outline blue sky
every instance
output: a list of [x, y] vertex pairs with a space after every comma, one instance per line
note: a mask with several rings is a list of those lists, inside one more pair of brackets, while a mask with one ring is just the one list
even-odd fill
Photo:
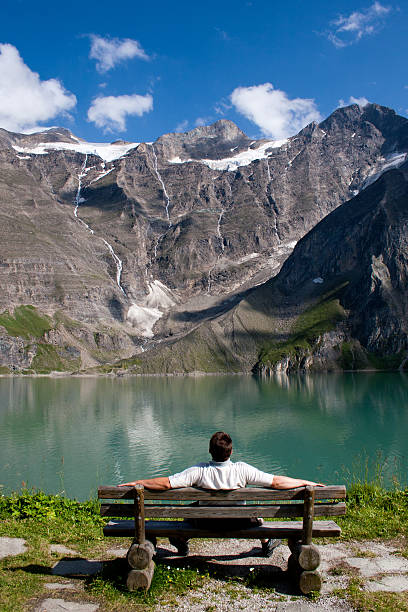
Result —
[[374, 102], [392, 107], [400, 114], [408, 115], [407, 35], [407, 2], [291, 0], [208, 0], [202, 3], [181, 0], [177, 2], [125, 0], [87, 3], [74, 0], [64, 3], [45, 1], [3, 0], [0, 28], [0, 127], [16, 131], [28, 130], [36, 126], [64, 125], [83, 138], [93, 141], [110, 141], [120, 138], [136, 142], [154, 140], [163, 133], [186, 130], [224, 118], [231, 119], [251, 137], [281, 138], [294, 133], [309, 121], [326, 117], [340, 104], [355, 100]]

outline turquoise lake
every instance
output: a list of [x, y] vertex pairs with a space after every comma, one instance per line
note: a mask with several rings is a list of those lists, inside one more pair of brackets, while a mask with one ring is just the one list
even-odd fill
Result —
[[344, 483], [350, 472], [364, 478], [367, 464], [371, 476], [375, 471], [375, 464], [381, 464], [386, 484], [390, 486], [395, 475], [406, 485], [408, 480], [408, 376], [401, 373], [348, 373], [307, 376], [282, 377], [270, 380], [261, 380], [247, 376], [97, 378], [0, 378], [0, 484], [7, 493], [25, 485], [82, 499], [95, 495], [98, 484], [113, 484], [136, 478], [171, 474], [197, 462], [208, 460], [208, 441], [213, 431], [224, 430], [231, 434], [234, 444], [233, 460], [243, 460], [269, 472], [314, 479], [330, 484]]

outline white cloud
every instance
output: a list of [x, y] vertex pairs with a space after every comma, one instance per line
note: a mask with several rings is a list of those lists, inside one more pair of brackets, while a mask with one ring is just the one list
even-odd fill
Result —
[[341, 98], [338, 102], [338, 106], [341, 107], [347, 106], [353, 104], [357, 104], [361, 107], [363, 108], [365, 106], [369, 103], [368, 99], [364, 97], [361, 97], [357, 98], [353, 96], [350, 96], [348, 101], [347, 102]]
[[211, 117], [198, 117], [195, 121], [195, 127], [208, 126], [212, 119]]
[[230, 99], [237, 111], [259, 126], [264, 135], [276, 139], [285, 138], [296, 133], [306, 125], [313, 121], [321, 121], [321, 116], [316, 107], [314, 100], [301, 98], [289, 99], [286, 93], [280, 90], [274, 89], [272, 84], [266, 83], [261, 85], [246, 87], [238, 87], [232, 92]]
[[391, 8], [381, 5], [377, 0], [367, 9], [360, 11], [355, 11], [348, 16], [340, 16], [335, 20], [331, 22], [332, 30], [327, 34], [330, 41], [338, 48], [342, 48], [353, 44], [359, 41], [365, 36], [373, 34], [378, 31], [383, 22], [383, 18], [390, 12]]
[[150, 58], [143, 49], [138, 41], [130, 39], [124, 39], [112, 38], [114, 39], [105, 38], [95, 35], [91, 35], [91, 47], [89, 57], [97, 61], [96, 66], [98, 72], [106, 72], [111, 69], [120, 62], [137, 57], [144, 60], [149, 60]]
[[176, 127], [174, 131], [177, 132], [184, 132], [187, 130], [189, 122], [186, 118], [185, 120], [181, 121]]
[[231, 109], [232, 107], [229, 100], [228, 100], [224, 98], [215, 104], [214, 109], [217, 114], [223, 116], [225, 115], [227, 111]]
[[88, 120], [95, 123], [97, 127], [101, 127], [106, 131], [111, 131], [115, 130], [122, 131], [126, 130], [126, 117], [129, 115], [136, 115], [140, 117], [145, 113], [153, 110], [153, 98], [149, 93], [144, 96], [136, 94], [130, 95], [98, 97], [93, 100], [88, 112]]
[[28, 130], [32, 131], [37, 124], [55, 117], [61, 113], [65, 113], [75, 107], [76, 103], [75, 95], [67, 91], [58, 79], [40, 80], [39, 74], [34, 72], [25, 64], [16, 47], [10, 44], [0, 44], [0, 127], [13, 131], [21, 132]]

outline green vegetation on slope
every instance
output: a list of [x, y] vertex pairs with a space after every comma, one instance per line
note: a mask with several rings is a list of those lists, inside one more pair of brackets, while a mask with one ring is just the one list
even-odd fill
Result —
[[62, 372], [75, 370], [80, 368], [81, 362], [80, 358], [73, 358], [71, 359], [62, 357], [61, 353], [64, 350], [49, 344], [42, 343], [37, 345], [37, 351], [30, 367], [37, 373], [48, 373], [52, 371]]
[[[396, 354], [386, 355], [380, 355], [369, 352], [361, 346], [359, 342], [354, 340], [342, 343], [341, 348], [341, 353], [339, 362], [343, 370], [354, 370], [373, 369], [383, 371], [397, 371], [406, 358], [406, 354], [402, 351]], [[408, 362], [405, 363], [404, 370], [408, 369]]]
[[0, 325], [4, 327], [10, 336], [21, 337], [26, 339], [35, 338], [39, 339], [48, 331], [52, 328], [51, 319], [47, 316], [43, 316], [39, 315], [36, 308], [30, 305], [24, 305], [15, 308], [13, 315], [8, 312], [7, 310], [0, 314]]
[[241, 365], [230, 351], [222, 343], [210, 326], [204, 326], [193, 331], [178, 341], [137, 356], [121, 360], [112, 365], [100, 366], [96, 370], [103, 373], [115, 372], [126, 370], [133, 374], [170, 373], [186, 373], [190, 372], [223, 373], [237, 372], [241, 371]]
[[289, 356], [297, 361], [307, 354], [312, 352], [318, 337], [335, 328], [337, 324], [345, 318], [346, 314], [337, 296], [341, 287], [321, 297], [320, 301], [305, 310], [296, 320], [292, 328], [290, 337], [284, 342], [268, 342], [261, 351], [259, 360], [261, 365], [272, 365]]

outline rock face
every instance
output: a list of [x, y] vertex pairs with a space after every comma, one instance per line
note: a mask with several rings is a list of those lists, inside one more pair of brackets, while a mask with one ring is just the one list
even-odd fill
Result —
[[[339, 269], [352, 257], [349, 246], [352, 237], [356, 260], [365, 267], [355, 287], [349, 279], [339, 302], [343, 339], [352, 338], [364, 348], [349, 348], [361, 356], [365, 351], [395, 355], [406, 349], [403, 341], [405, 309], [394, 287], [394, 271], [398, 268], [401, 288], [406, 274], [403, 235], [398, 243], [393, 229], [394, 250], [365, 249], [366, 237], [351, 229], [363, 221], [346, 221], [344, 206], [356, 215], [369, 206], [380, 185], [387, 180], [387, 197], [405, 181], [404, 171], [390, 170], [404, 163], [408, 149], [408, 121], [383, 106], [355, 106], [339, 109], [320, 125], [312, 124], [285, 142], [251, 141], [231, 121], [223, 121], [182, 134], [166, 134], [151, 144], [117, 142], [105, 147], [82, 141], [63, 128], [32, 135], [13, 134], [0, 129], [0, 269], [2, 290], [0, 294], [0, 367], [29, 370], [41, 363], [43, 371], [52, 370], [52, 351], [58, 351], [57, 369], [70, 371], [132, 357], [142, 371], [243, 370], [262, 362], [263, 346], [276, 340], [270, 321], [271, 300], [268, 285], [251, 290], [276, 275], [298, 241], [328, 215], [323, 223], [332, 223], [332, 210], [336, 225], [325, 225], [327, 247], [343, 226], [348, 228], [335, 252]], [[282, 295], [293, 295], [293, 287], [307, 272], [303, 260], [325, 282], [312, 284], [314, 291], [326, 289], [327, 278], [344, 274], [320, 268], [326, 259], [317, 241], [309, 259], [297, 256], [301, 242], [277, 279]], [[49, 331], [38, 337], [20, 326], [14, 336], [10, 332], [10, 318], [22, 317], [14, 309], [29, 304], [36, 308], [36, 317], [49, 317]], [[344, 313], [351, 309], [353, 291], [360, 291], [363, 277], [373, 290], [367, 307], [378, 331], [356, 311], [351, 318]], [[332, 362], [337, 341], [330, 328], [312, 361], [323, 367]], [[289, 334], [291, 317], [282, 322], [282, 338]], [[204, 357], [197, 348], [207, 346], [209, 353]], [[310, 306], [317, 293], [304, 298]], [[303, 311], [293, 305], [294, 318]], [[306, 346], [304, 358], [311, 364]]]

